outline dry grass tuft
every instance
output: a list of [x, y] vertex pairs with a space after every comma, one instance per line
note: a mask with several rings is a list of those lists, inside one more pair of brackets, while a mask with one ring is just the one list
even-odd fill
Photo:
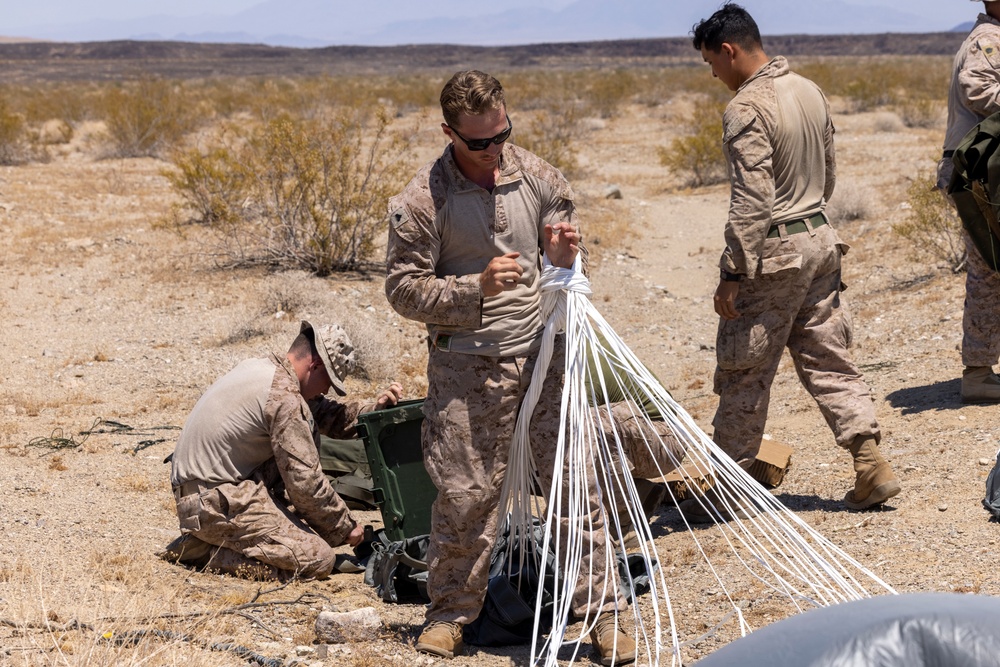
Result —
[[118, 487], [128, 491], [143, 493], [147, 493], [159, 487], [154, 483], [144, 474], [137, 473], [121, 476], [116, 481]]
[[869, 218], [872, 213], [873, 205], [879, 199], [874, 190], [866, 184], [853, 180], [845, 180], [837, 182], [832, 198], [827, 207], [826, 212], [832, 223], [846, 222]]

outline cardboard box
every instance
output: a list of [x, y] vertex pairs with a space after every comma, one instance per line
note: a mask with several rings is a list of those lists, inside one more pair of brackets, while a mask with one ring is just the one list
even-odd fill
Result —
[[[747, 473], [767, 488], [774, 488], [780, 485], [791, 466], [792, 448], [783, 443], [765, 438], [761, 443], [761, 448]], [[668, 485], [676, 498], [681, 501], [691, 496], [692, 488], [695, 494], [702, 494], [716, 484], [711, 470], [702, 470], [694, 462], [689, 462], [663, 477], [662, 481]]]

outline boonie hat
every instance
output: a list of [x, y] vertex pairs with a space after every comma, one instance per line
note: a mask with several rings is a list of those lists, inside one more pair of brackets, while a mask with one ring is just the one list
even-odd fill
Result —
[[300, 333], [312, 331], [316, 348], [322, 360], [330, 378], [333, 388], [341, 397], [346, 395], [344, 380], [354, 366], [353, 346], [345, 330], [337, 324], [314, 327], [309, 321], [301, 321]]

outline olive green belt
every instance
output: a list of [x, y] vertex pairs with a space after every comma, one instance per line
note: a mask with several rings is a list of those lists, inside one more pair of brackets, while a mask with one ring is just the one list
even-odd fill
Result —
[[179, 486], [173, 487], [175, 497], [180, 497], [209, 490], [218, 487], [224, 483], [219, 483], [205, 482], [198, 480], [193, 480], [184, 483]]
[[818, 213], [806, 219], [801, 219], [785, 223], [777, 223], [771, 226], [767, 234], [767, 238], [774, 238], [780, 236], [779, 228], [783, 225], [785, 229], [785, 234], [789, 235], [808, 231], [810, 228], [815, 229], [828, 223], [822, 213]]

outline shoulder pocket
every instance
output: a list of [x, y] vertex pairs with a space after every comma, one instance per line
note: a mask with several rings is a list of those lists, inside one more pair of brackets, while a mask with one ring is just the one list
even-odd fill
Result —
[[770, 156], [771, 152], [771, 146], [757, 114], [751, 107], [741, 106], [727, 111], [724, 117], [724, 124], [723, 141], [733, 159], [739, 162], [746, 168], [753, 168]]
[[1000, 68], [1000, 48], [998, 48], [998, 44], [992, 39], [987, 38], [987, 39], [978, 40], [977, 44], [989, 64], [994, 68]]
[[397, 208], [390, 213], [390, 224], [395, 234], [405, 241], [411, 243], [417, 240], [420, 236], [420, 230], [416, 223], [405, 208]]

